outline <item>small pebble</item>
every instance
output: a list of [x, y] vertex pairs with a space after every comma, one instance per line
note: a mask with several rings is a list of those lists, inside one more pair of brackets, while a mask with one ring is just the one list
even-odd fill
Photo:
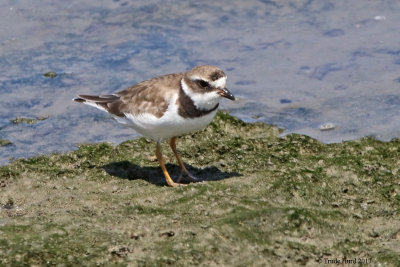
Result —
[[387, 18], [385, 16], [377, 15], [378, 16], [374, 16], [374, 20], [384, 20]]
[[325, 131], [334, 130], [337, 126], [335, 124], [331, 123], [325, 123], [321, 125], [320, 124], [319, 128], [321, 131]]

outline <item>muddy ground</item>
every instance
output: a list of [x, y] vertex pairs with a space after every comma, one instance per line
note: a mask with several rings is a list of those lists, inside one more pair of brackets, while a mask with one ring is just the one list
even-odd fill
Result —
[[[105, 143], [81, 145], [78, 150], [65, 154], [57, 154], [18, 160], [0, 168], [0, 265], [9, 266], [36, 265], [75, 265], [162, 266], [166, 265], [183, 266], [193, 265], [214, 266], [257, 266], [300, 265], [317, 266], [334, 264], [340, 262], [349, 265], [396, 266], [400, 257], [400, 141], [380, 142], [372, 138], [327, 145], [305, 136], [294, 134], [279, 138], [280, 129], [260, 123], [248, 124], [221, 112], [205, 131], [179, 138], [177, 146], [190, 171], [203, 181], [178, 188], [168, 188], [158, 164], [154, 159], [154, 143], [143, 138], [125, 142], [117, 146]], [[163, 147], [169, 171], [175, 179], [179, 174], [179, 168], [166, 142]]]

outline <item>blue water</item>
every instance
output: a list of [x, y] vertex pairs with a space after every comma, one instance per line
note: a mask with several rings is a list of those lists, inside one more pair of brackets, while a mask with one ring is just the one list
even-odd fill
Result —
[[[77, 144], [105, 141], [116, 143], [138, 136], [135, 132], [118, 124], [101, 111], [70, 101], [77, 93], [98, 94], [111, 93], [157, 75], [185, 71], [198, 64], [211, 64], [219, 66], [228, 74], [228, 88], [241, 100], [234, 102], [224, 101], [221, 106], [246, 121], [264, 121], [286, 129], [285, 134], [293, 132], [306, 134], [328, 143], [354, 139], [371, 135], [384, 141], [400, 136], [400, 30], [400, 0], [380, 1], [349, 0], [249, 1], [120, 1], [116, 0], [88, 1], [54, 1], [2, 0], [0, 6], [0, 137], [11, 141], [12, 145], [0, 147], [0, 164], [6, 164], [10, 159], [48, 153], [74, 150]], [[42, 115], [49, 118], [34, 124], [15, 124], [10, 121], [18, 117], [34, 118]], [[50, 71], [58, 73], [56, 78], [47, 78], [42, 75]], [[323, 125], [331, 125], [327, 131]]]

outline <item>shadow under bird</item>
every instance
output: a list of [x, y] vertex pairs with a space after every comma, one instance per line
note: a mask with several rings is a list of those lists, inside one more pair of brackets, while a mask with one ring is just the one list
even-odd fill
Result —
[[[115, 94], [95, 96], [91, 95], [80, 95], [72, 100], [95, 107], [107, 112], [120, 123], [130, 127], [142, 135], [152, 139], [157, 143], [155, 153], [168, 185], [173, 187], [180, 186], [182, 177], [193, 181], [197, 181], [196, 177], [189, 173], [177, 152], [175, 143], [178, 136], [203, 129], [211, 122], [215, 115], [222, 97], [234, 100], [236, 99], [226, 87], [227, 75], [217, 67], [209, 65], [200, 65], [186, 72], [164, 75], [141, 82]], [[181, 169], [181, 175], [175, 183], [165, 167], [160, 144], [164, 139], [170, 139], [169, 143]]]

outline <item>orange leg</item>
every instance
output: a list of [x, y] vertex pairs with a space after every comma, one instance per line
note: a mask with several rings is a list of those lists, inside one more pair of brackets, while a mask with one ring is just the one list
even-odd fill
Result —
[[162, 156], [160, 143], [158, 142], [157, 142], [156, 146], [156, 150], [155, 153], [162, 170], [166, 180], [167, 184], [172, 187], [177, 187], [183, 184], [178, 183], [175, 183], [170, 176], [164, 164], [163, 156]]
[[170, 140], [170, 146], [176, 158], [181, 169], [181, 174], [178, 180], [179, 183], [183, 177], [189, 178], [189, 180], [194, 181], [198, 181], [198, 179], [189, 172], [186, 168], [181, 158], [177, 152], [176, 147], [176, 137], [172, 137]]

